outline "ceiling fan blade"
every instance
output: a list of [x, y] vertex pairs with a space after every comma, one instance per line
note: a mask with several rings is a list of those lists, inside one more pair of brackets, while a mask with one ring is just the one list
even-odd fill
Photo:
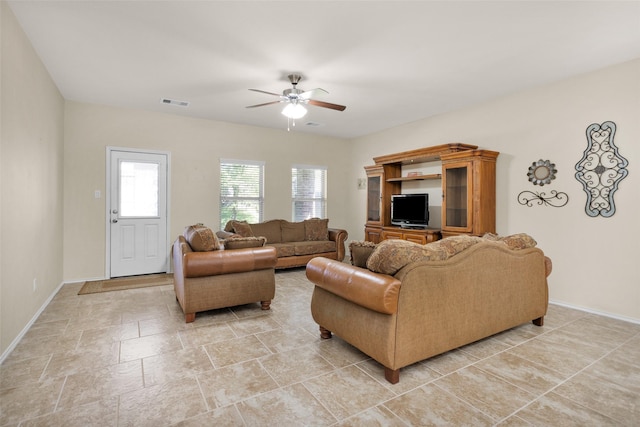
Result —
[[328, 108], [340, 111], [344, 111], [346, 108], [346, 106], [339, 105], [321, 101], [313, 100], [307, 100], [308, 104], [309, 104], [321, 107]]
[[304, 92], [299, 95], [299, 98], [305, 100], [309, 99], [317, 95], [324, 94], [328, 94], [329, 92], [321, 88], [317, 88]]
[[247, 108], [252, 108], [264, 106], [275, 104], [283, 102], [286, 102], [283, 100], [279, 100], [281, 101], [275, 101], [259, 104], [248, 106], [245, 107]]
[[281, 94], [277, 94], [275, 93], [262, 90], [256, 89], [249, 89], [249, 90], [266, 94], [281, 97], [279, 96], [283, 96]]

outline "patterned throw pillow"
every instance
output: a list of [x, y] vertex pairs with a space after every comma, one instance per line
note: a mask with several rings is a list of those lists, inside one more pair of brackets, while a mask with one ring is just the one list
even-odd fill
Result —
[[445, 238], [429, 244], [426, 246], [430, 246], [434, 249], [441, 251], [445, 254], [445, 260], [463, 251], [473, 245], [482, 241], [482, 238], [476, 236], [462, 235]]
[[367, 268], [372, 271], [389, 275], [393, 275], [409, 263], [417, 261], [440, 260], [445, 260], [463, 251], [473, 245], [482, 241], [481, 237], [462, 235], [460, 236], [453, 236], [424, 245], [412, 242], [401, 240], [385, 240], [379, 243], [367, 261]]
[[483, 239], [493, 241], [504, 243], [508, 247], [513, 250], [524, 249], [534, 247], [538, 244], [532, 237], [525, 233], [520, 233], [502, 237], [495, 234], [490, 233], [486, 233], [483, 237]]
[[305, 234], [305, 240], [314, 241], [329, 240], [328, 233], [328, 219], [322, 219], [315, 218], [311, 219], [304, 220]]
[[220, 244], [218, 239], [211, 229], [201, 224], [191, 225], [185, 228], [183, 235], [191, 247], [193, 251], [200, 252], [217, 250], [220, 249]]
[[390, 239], [380, 242], [369, 257], [366, 264], [367, 268], [371, 271], [384, 274], [393, 275], [406, 265], [412, 262], [422, 260], [444, 260], [447, 256], [445, 251], [441, 248], [437, 246], [433, 246], [433, 243], [425, 245], [403, 240]]

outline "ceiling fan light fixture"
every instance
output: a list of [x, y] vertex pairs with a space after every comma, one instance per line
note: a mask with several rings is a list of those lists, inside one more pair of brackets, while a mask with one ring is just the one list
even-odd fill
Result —
[[302, 105], [298, 103], [289, 103], [282, 111], [283, 115], [291, 119], [299, 119], [305, 116], [308, 110]]

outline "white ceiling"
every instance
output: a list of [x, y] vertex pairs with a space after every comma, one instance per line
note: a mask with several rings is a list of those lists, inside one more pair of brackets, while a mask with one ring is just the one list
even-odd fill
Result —
[[[195, 117], [281, 129], [288, 127], [279, 104], [248, 110], [245, 106], [272, 101], [269, 95], [248, 91], [250, 87], [278, 93], [290, 87], [286, 75], [298, 71], [305, 77], [298, 87], [304, 90], [320, 87], [330, 92], [319, 100], [348, 106], [344, 112], [310, 106], [308, 115], [297, 122], [296, 131], [350, 138], [371, 133], [625, 61], [640, 58], [640, 2], [636, 1], [337, 1], [37, 1], [24, 0], [8, 2], [64, 97], [68, 100], [164, 112]], [[160, 103], [161, 97], [191, 102], [187, 109]], [[307, 126], [312, 121], [322, 126]]]

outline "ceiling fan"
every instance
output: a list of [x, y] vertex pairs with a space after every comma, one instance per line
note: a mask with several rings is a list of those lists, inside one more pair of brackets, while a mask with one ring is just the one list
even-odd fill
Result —
[[298, 119], [304, 116], [307, 111], [303, 104], [307, 104], [341, 111], [346, 110], [346, 106], [326, 102], [312, 99], [315, 95], [323, 93], [329, 93], [325, 90], [320, 88], [316, 88], [308, 91], [304, 91], [297, 88], [297, 85], [302, 78], [300, 74], [292, 74], [288, 75], [292, 88], [284, 90], [282, 95], [275, 93], [257, 89], [249, 89], [249, 90], [266, 94], [278, 97], [279, 99], [275, 101], [248, 106], [245, 108], [252, 108], [270, 105], [280, 103], [285, 103], [287, 104], [281, 113], [290, 119]]

